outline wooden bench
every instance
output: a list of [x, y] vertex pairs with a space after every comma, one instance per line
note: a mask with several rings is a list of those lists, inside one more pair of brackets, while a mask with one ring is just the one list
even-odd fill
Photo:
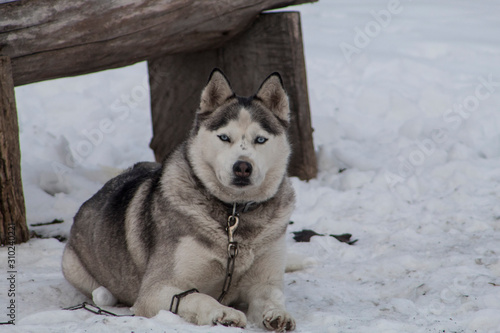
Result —
[[[15, 86], [56, 78], [79, 75], [128, 65], [141, 61], [148, 61], [153, 129], [151, 145], [157, 160], [161, 160], [184, 138], [191, 125], [201, 90], [212, 68], [219, 67], [228, 75], [236, 92], [242, 95], [250, 95], [258, 88], [258, 84], [271, 72], [277, 71], [282, 74], [292, 110], [291, 137], [293, 152], [288, 174], [307, 180], [315, 177], [317, 170], [313, 144], [299, 12], [261, 13], [265, 10], [314, 1], [310, 0], [268, 0], [258, 1], [240, 0], [222, 1], [218, 0], [138, 1], [64, 0], [18, 0], [0, 4], [0, 235], [0, 244], [19, 243], [30, 239], [26, 221], [20, 169], [19, 137], [14, 92]], [[15, 228], [15, 237], [8, 238], [9, 229]]]

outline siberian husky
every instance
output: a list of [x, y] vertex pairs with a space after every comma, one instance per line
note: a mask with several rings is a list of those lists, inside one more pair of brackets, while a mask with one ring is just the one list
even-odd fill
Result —
[[[65, 278], [89, 298], [97, 288], [103, 288], [118, 302], [131, 306], [137, 316], [153, 317], [161, 310], [171, 310], [190, 322], [200, 325], [246, 326], [247, 320], [270, 330], [282, 331], [295, 329], [295, 321], [284, 308], [283, 279], [285, 264], [285, 232], [295, 203], [295, 195], [286, 173], [290, 152], [287, 131], [290, 119], [289, 102], [279, 74], [274, 72], [262, 84], [254, 96], [246, 98], [235, 95], [228, 80], [220, 70], [214, 69], [201, 95], [201, 101], [189, 138], [160, 164], [149, 162], [140, 163], [109, 181], [94, 196], [84, 203], [76, 215], [62, 259], [62, 267]], [[238, 304], [246, 304], [246, 314], [232, 307]], [[238, 246], [232, 248], [229, 241]]]

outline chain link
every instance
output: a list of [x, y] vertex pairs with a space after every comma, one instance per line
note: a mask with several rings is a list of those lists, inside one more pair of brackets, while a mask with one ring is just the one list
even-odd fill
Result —
[[[195, 288], [193, 288], [182, 293], [174, 295], [172, 298], [169, 311], [175, 314], [178, 314], [178, 311], [181, 299], [193, 293], [199, 293], [199, 291]], [[175, 303], [175, 308], [174, 306]]]
[[119, 315], [103, 309], [97, 306], [90, 304], [86, 302], [81, 303], [81, 304], [66, 308], [63, 308], [63, 310], [76, 310], [83, 309], [90, 312], [98, 315], [102, 315], [118, 317], [130, 316], [134, 316], [133, 314], [131, 315]]

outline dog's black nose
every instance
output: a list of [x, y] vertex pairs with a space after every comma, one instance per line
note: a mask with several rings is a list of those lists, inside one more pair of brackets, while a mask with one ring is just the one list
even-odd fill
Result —
[[233, 166], [233, 170], [234, 174], [238, 177], [249, 178], [252, 172], [252, 166], [250, 163], [243, 161], [237, 161]]

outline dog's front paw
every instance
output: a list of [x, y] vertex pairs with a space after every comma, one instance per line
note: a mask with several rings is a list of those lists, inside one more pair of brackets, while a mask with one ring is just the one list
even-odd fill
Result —
[[277, 309], [273, 309], [266, 312], [264, 316], [263, 324], [267, 329], [279, 332], [291, 331], [295, 329], [295, 320], [286, 311]]
[[244, 328], [247, 322], [246, 317], [244, 313], [235, 309], [227, 307], [221, 307], [211, 312], [212, 324], [216, 325], [219, 324], [224, 326], [233, 327], [239, 327]]

